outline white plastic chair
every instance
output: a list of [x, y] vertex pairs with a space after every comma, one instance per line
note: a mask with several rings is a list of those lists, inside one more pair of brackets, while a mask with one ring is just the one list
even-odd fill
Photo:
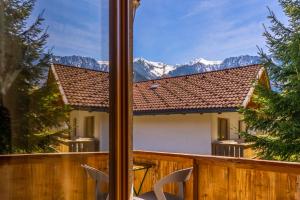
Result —
[[[155, 190], [143, 194], [137, 197], [144, 199], [145, 200], [184, 200], [185, 185], [186, 181], [188, 181], [191, 175], [193, 168], [186, 168], [188, 169], [184, 169], [176, 171], [166, 176], [160, 180], [156, 183], [155, 184], [153, 188]], [[163, 186], [168, 183], [172, 183], [175, 182], [178, 184], [179, 191], [177, 196], [174, 195], [169, 193], [163, 192]]]
[[83, 167], [86, 172], [91, 178], [95, 180], [96, 184], [95, 185], [95, 199], [98, 200], [109, 200], [109, 196], [107, 192], [101, 192], [100, 189], [100, 183], [103, 182], [107, 183], [109, 182], [109, 178], [108, 175], [107, 175], [101, 171], [89, 166], [85, 164], [80, 165]]

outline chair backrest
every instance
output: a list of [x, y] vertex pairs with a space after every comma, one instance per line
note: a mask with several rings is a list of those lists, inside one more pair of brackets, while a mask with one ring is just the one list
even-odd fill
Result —
[[89, 166], [85, 164], [80, 165], [83, 167], [86, 172], [91, 178], [95, 180], [96, 184], [95, 185], [95, 199], [98, 200], [107, 200], [109, 199], [108, 194], [104, 193], [101, 193], [100, 189], [100, 183], [103, 182], [108, 183], [109, 181], [109, 177], [103, 172], [99, 170]]
[[178, 185], [179, 191], [178, 195], [180, 199], [184, 199], [185, 186], [185, 182], [188, 181], [191, 175], [193, 168], [188, 168], [180, 170], [179, 170], [172, 173], [166, 176], [157, 182], [154, 186], [154, 192], [158, 200], [167, 200], [163, 192], [163, 187], [165, 184], [172, 183], [176, 182]]

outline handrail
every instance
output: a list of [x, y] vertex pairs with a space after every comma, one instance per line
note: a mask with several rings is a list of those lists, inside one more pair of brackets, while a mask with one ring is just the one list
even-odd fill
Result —
[[241, 157], [254, 157], [254, 154], [252, 150], [251, 149], [251, 143], [228, 143], [217, 141], [212, 143], [212, 154], [215, 155], [222, 156]]
[[[64, 149], [63, 145], [67, 146], [65, 151], [70, 152], [83, 152], [92, 151], [96, 151], [99, 149], [96, 147], [100, 146], [98, 144], [98, 140], [94, 138], [85, 138], [67, 139], [57, 137], [56, 139], [58, 143], [57, 149]], [[58, 150], [61, 151], [63, 150]]]
[[[295, 167], [300, 168], [300, 163], [298, 162], [277, 161], [271, 160], [255, 159], [243, 158], [227, 157], [223, 156], [207, 155], [196, 154], [180, 153], [166, 152], [156, 151], [152, 151], [134, 150], [133, 153], [134, 155], [165, 156], [182, 158], [189, 159], [196, 159], [200, 160], [205, 161], [205, 160], [210, 161], [228, 162], [242, 164], [254, 164], [265, 165], [276, 166]], [[23, 154], [0, 154], [0, 160], [6, 158], [10, 158], [10, 157], [14, 158], [21, 157], [19, 158], [30, 157], [52, 157], [50, 156], [56, 157], [60, 157], [76, 155], [107, 155], [110, 153], [107, 151], [101, 151], [97, 152], [74, 152], [52, 153], [37, 153], [27, 154], [29, 153]]]
[[108, 155], [108, 152], [106, 151], [103, 151], [99, 152], [62, 152], [56, 153], [58, 152], [52, 153], [35, 153], [13, 154], [0, 154], [0, 160], [6, 158], [23, 158], [27, 157], [29, 158], [34, 157], [32, 158], [45, 157], [66, 157], [76, 155], [84, 155], [82, 156], [89, 155]]
[[251, 165], [255, 166], [252, 168], [270, 167], [270, 171], [275, 171], [279, 169], [277, 168], [288, 168], [284, 171], [290, 172], [289, 169], [296, 169], [296, 171], [300, 173], [300, 163], [296, 162], [278, 161], [270, 160], [254, 159], [246, 158], [228, 157], [222, 156], [208, 155], [190, 154], [174, 153], [166, 152], [144, 151], [134, 151], [134, 155], [142, 155], [161, 156], [176, 157], [188, 159], [192, 159], [204, 162], [212, 163], [216, 162], [221, 163], [232, 165]]

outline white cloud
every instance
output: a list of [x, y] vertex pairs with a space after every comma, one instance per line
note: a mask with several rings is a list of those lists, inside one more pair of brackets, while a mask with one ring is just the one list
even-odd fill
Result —
[[49, 35], [50, 33], [49, 43], [50, 47], [54, 47], [54, 52], [59, 54], [64, 53], [64, 50], [68, 49], [68, 53], [76, 54], [76, 53], [88, 56], [96, 56], [97, 59], [101, 57], [106, 56], [108, 48], [108, 44], [103, 43], [107, 40], [108, 35], [102, 35], [101, 33], [105, 34], [106, 30], [99, 30], [95, 31], [92, 27], [92, 25], [90, 29], [84, 29], [68, 24], [58, 23], [53, 22], [49, 28]]
[[202, 14], [203, 12], [212, 11], [212, 12], [218, 10], [219, 10], [228, 3], [228, 0], [221, 0], [223, 1], [217, 0], [202, 0], [200, 1], [196, 5], [192, 5], [188, 11], [182, 18], [183, 19], [195, 16], [196, 15]]
[[[194, 44], [191, 49], [187, 49], [185, 55], [191, 58], [199, 56], [208, 58], [209, 59], [223, 59], [230, 56], [245, 54], [251, 54], [253, 55], [257, 53], [257, 46], [265, 48], [265, 40], [262, 34], [264, 30], [263, 29], [262, 24], [268, 24], [268, 21], [266, 17], [268, 13], [265, 5], [270, 5], [274, 8], [276, 8], [276, 1], [269, 2], [263, 1], [260, 7], [257, 7], [258, 1], [244, 1], [234, 5], [236, 12], [234, 13], [228, 13], [228, 3], [234, 2], [233, 0], [229, 1], [216, 2], [215, 0], [210, 1], [202, 1], [191, 11], [185, 16], [188, 17], [192, 16], [193, 20], [198, 13], [201, 20], [201, 13], [206, 12], [210, 12], [204, 14], [205, 20], [209, 22], [203, 27], [203, 21], [199, 22], [202, 26], [196, 26], [193, 30], [194, 32], [198, 32], [199, 37], [195, 39]], [[240, 8], [250, 8], [241, 11]]]
[[204, 38], [200, 38], [198, 42], [199, 45], [192, 50], [205, 57], [223, 59], [229, 55], [254, 54], [256, 54], [257, 50], [256, 45], [264, 47], [264, 39], [262, 36], [263, 30], [262, 26], [262, 22], [254, 22], [240, 27], [236, 27], [234, 22], [229, 23], [225, 23], [221, 25], [219, 24], [218, 29], [205, 35]]

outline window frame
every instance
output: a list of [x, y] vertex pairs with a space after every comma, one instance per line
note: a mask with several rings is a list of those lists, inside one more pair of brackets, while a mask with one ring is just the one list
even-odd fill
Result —
[[76, 117], [74, 117], [72, 121], [72, 137], [77, 137], [77, 129], [78, 123], [77, 125], [78, 122]]
[[133, 0], [109, 0], [109, 61], [110, 65], [109, 82], [109, 198], [113, 200], [120, 200], [131, 199], [133, 195], [132, 187], [133, 183], [133, 174], [132, 169], [133, 165], [132, 148], [133, 107], [133, 94], [132, 90], [133, 80], [133, 68], [132, 70], [133, 61]]
[[[230, 126], [229, 119], [227, 118], [222, 118], [218, 117], [218, 140], [220, 141], [225, 140], [229, 140], [230, 138]], [[222, 135], [221, 132], [221, 131], [225, 129], [222, 129], [221, 125], [222, 121], [226, 120], [224, 121], [226, 121], [226, 129], [225, 127], [226, 133], [224, 134], [224, 138], [222, 138], [223, 133]]]
[[[95, 134], [95, 116], [85, 116], [84, 119], [84, 137], [89, 138], [94, 138]], [[89, 133], [87, 132], [92, 131]], [[89, 127], [90, 126], [92, 127]]]
[[[248, 127], [247, 129], [247, 125], [244, 120], [239, 120], [238, 123], [238, 132], [241, 133], [239, 132], [243, 132], [247, 131]], [[244, 130], [242, 130], [243, 128], [244, 125]]]

